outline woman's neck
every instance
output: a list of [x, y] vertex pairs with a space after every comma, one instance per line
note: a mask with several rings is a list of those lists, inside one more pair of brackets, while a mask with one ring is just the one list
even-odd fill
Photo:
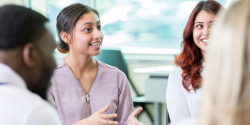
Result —
[[96, 68], [97, 67], [97, 63], [93, 58], [92, 56], [86, 55], [78, 55], [70, 53], [64, 58], [64, 60], [65, 62], [71, 70], [73, 70], [74, 73], [81, 75], [86, 72], [88, 72]]
[[206, 52], [202, 51], [202, 61], [205, 62], [205, 53]]

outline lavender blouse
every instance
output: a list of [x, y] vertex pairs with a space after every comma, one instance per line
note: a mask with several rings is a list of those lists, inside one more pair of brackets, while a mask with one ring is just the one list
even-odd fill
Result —
[[[119, 125], [126, 125], [128, 116], [132, 113], [134, 109], [130, 90], [128, 82], [126, 77], [124, 73], [115, 67], [105, 64], [101, 62], [97, 61], [98, 65], [98, 72], [96, 77], [90, 89], [89, 94], [88, 92], [90, 101], [89, 103], [91, 115], [97, 111], [105, 107], [110, 102], [110, 107], [106, 113], [109, 114], [113, 113], [117, 113], [118, 117], [111, 119], [119, 122]], [[86, 100], [86, 95], [78, 81], [74, 75], [66, 64], [63, 59], [62, 59], [57, 62], [57, 67], [54, 72], [52, 79], [52, 84], [48, 92], [52, 95], [57, 106], [57, 110], [62, 121], [64, 125], [70, 125], [82, 119], [89, 117], [89, 109]]]

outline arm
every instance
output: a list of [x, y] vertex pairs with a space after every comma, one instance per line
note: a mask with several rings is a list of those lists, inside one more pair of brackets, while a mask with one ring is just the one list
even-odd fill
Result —
[[119, 123], [119, 125], [127, 125], [127, 120], [130, 114], [134, 111], [132, 98], [130, 90], [128, 81], [125, 74], [123, 72], [119, 71], [118, 72], [118, 77], [117, 75], [118, 83], [118, 97], [119, 99], [117, 109], [117, 114], [118, 114], [117, 118], [114, 119], [114, 121], [118, 121]]
[[180, 120], [182, 120], [186, 118], [191, 117], [189, 110], [188, 105], [185, 94], [184, 94], [183, 90], [181, 72], [177, 70], [179, 69], [177, 68], [175, 68], [170, 74], [169, 76], [167, 88], [166, 95], [166, 101], [169, 114], [172, 125], [174, 125]]

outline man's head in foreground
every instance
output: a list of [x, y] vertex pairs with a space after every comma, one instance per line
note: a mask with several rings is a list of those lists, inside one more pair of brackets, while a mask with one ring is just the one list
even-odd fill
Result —
[[49, 82], [56, 64], [53, 55], [54, 50], [56, 47], [56, 43], [53, 38], [51, 34], [45, 26], [48, 21], [48, 19], [42, 15], [34, 11], [27, 8], [15, 5], [6, 5], [1, 7], [0, 8], [0, 62], [10, 67], [11, 68], [24, 79], [28, 89], [33, 92], [45, 99], [47, 98], [47, 90], [50, 86]]

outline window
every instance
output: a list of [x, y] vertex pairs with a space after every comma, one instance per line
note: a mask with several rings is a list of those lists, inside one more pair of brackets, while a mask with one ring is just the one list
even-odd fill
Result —
[[[192, 1], [182, 0], [46, 0], [46, 11], [47, 15], [51, 22], [53, 26], [53, 32], [57, 32], [56, 27], [56, 18], [61, 9], [70, 4], [78, 2], [84, 4], [91, 4], [91, 8], [92, 7], [98, 10], [101, 16], [102, 30], [104, 34], [104, 38], [103, 45], [104, 48], [120, 48], [128, 52], [135, 53], [146, 53], [150, 52], [161, 53], [175, 52], [177, 53], [180, 51], [183, 31], [190, 14], [192, 10], [199, 0]], [[227, 0], [216, 0], [224, 6], [226, 5]]]

